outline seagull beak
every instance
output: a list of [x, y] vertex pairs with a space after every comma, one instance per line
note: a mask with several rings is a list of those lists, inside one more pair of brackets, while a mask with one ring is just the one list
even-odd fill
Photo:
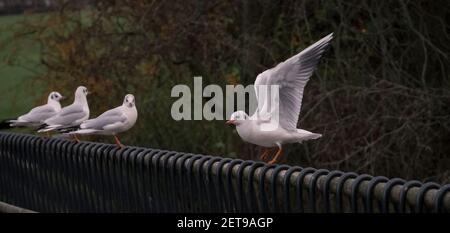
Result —
[[235, 125], [235, 121], [237, 120], [229, 120], [225, 122], [227, 123], [225, 124], [231, 124]]
[[63, 100], [67, 98], [65, 96], [61, 96], [60, 99], [61, 100]]

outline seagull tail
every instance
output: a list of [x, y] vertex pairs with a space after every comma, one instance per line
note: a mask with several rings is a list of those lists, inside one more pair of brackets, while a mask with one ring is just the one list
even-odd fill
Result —
[[6, 121], [9, 123], [11, 128], [14, 127], [31, 127], [36, 125], [31, 122], [20, 120], [8, 120], [10, 121]]
[[12, 124], [11, 123], [12, 120], [10, 119], [6, 120], [2, 120], [0, 123], [0, 129], [8, 129], [13, 128]]
[[98, 130], [92, 129], [80, 129], [78, 130], [69, 132], [66, 134], [92, 134], [98, 132]]
[[43, 124], [37, 127], [39, 128], [37, 128], [37, 129], [39, 133], [39, 130], [45, 129], [45, 128], [49, 126], [50, 125], [48, 125], [44, 123], [45, 124]]
[[60, 127], [62, 126], [60, 125], [50, 125], [44, 124], [40, 126], [39, 127], [37, 132], [39, 133], [48, 132], [61, 128]]
[[80, 129], [79, 126], [73, 126], [69, 127], [66, 127], [58, 129], [58, 131], [59, 133], [68, 134], [72, 132], [76, 131]]
[[297, 131], [299, 134], [300, 139], [299, 142], [305, 141], [308, 140], [318, 139], [318, 138], [322, 137], [322, 134], [314, 133], [301, 129], [297, 129]]

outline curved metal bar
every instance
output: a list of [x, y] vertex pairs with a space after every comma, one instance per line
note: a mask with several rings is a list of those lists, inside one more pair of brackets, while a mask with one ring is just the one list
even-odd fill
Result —
[[[188, 209], [188, 212], [192, 213], [195, 212], [195, 207], [193, 204], [196, 198], [196, 196], [192, 193], [195, 191], [196, 191], [193, 184], [192, 179], [187, 179], [188, 181], [188, 188], [187, 197], [188, 197], [186, 205]], [[193, 169], [193, 165], [195, 161], [200, 159], [203, 157], [200, 155], [195, 155], [189, 159], [187, 163], [187, 169], [186, 171], [188, 175], [192, 175]]]
[[259, 194], [258, 203], [260, 210], [260, 212], [267, 212], [268, 208], [267, 197], [265, 187], [265, 177], [268, 170], [278, 166], [278, 165], [271, 164], [269, 165], [265, 165], [265, 166], [261, 168], [258, 178], [257, 178], [259, 182]]
[[372, 178], [372, 179], [369, 183], [366, 191], [365, 204], [366, 212], [371, 213], [373, 212], [372, 203], [374, 199], [372, 198], [374, 187], [375, 189], [376, 185], [382, 182], [387, 182], [389, 179], [383, 176], [379, 176]]
[[277, 205], [278, 200], [276, 191], [277, 189], [277, 183], [278, 185], [277, 178], [279, 173], [284, 170], [288, 170], [290, 167], [286, 165], [279, 165], [273, 170], [270, 181], [271, 185], [270, 187], [271, 191], [272, 201], [272, 208], [269, 209], [273, 212], [278, 212], [281, 208], [278, 203]]
[[[99, 150], [102, 146], [102, 144], [93, 144], [95, 145], [90, 148], [89, 152], [92, 156], [87, 157], [86, 155], [84, 158], [84, 166], [86, 167], [87, 171], [88, 174], [87, 179], [89, 190], [88, 195], [89, 193], [89, 198], [91, 202], [90, 212], [97, 212], [95, 213], [101, 212], [102, 208], [102, 202], [99, 198], [99, 191], [100, 187], [97, 185], [99, 184], [98, 180], [100, 177], [95, 175], [96, 171], [97, 173], [95, 159], [99, 154]], [[56, 167], [55, 165], [55, 169], [56, 171]]]
[[217, 207], [218, 203], [213, 201], [212, 202], [213, 196], [218, 195], [215, 193], [211, 194], [212, 191], [213, 193], [215, 189], [213, 176], [213, 172], [212, 170], [214, 163], [218, 162], [222, 160], [222, 158], [216, 157], [212, 157], [208, 162], [206, 165], [206, 173], [207, 173], [206, 177], [203, 181], [205, 186], [206, 192], [206, 203], [209, 203], [209, 205], [206, 205], [205, 211], [208, 212], [213, 212]]
[[406, 206], [407, 202], [406, 200], [408, 191], [413, 187], [419, 187], [423, 184], [421, 182], [414, 180], [410, 181], [409, 181], [404, 184], [402, 190], [400, 194], [399, 201], [399, 211], [400, 213], [404, 213], [406, 210]]
[[285, 187], [284, 196], [285, 201], [284, 204], [284, 210], [287, 212], [291, 212], [291, 204], [290, 195], [291, 177], [294, 172], [300, 172], [304, 169], [301, 167], [290, 167], [286, 172], [283, 181], [283, 186]]
[[320, 170], [316, 170], [312, 175], [309, 186], [309, 195], [310, 207], [313, 213], [317, 212], [316, 211], [316, 197], [317, 181], [319, 178], [320, 177], [324, 175], [329, 173], [331, 171], [324, 169], [318, 169]]
[[346, 172], [348, 173], [344, 173], [339, 179], [337, 184], [336, 197], [336, 210], [338, 213], [342, 213], [342, 201], [343, 201], [342, 197], [344, 185], [347, 180], [352, 178], [356, 178], [357, 176], [357, 174], [353, 172]]
[[237, 209], [240, 213], [241, 212], [245, 209], [244, 204], [246, 202], [245, 198], [245, 194], [243, 184], [244, 177], [245, 178], [243, 174], [246, 167], [250, 166], [256, 162], [252, 161], [244, 161], [239, 167], [238, 171], [237, 172], [237, 198]]
[[416, 212], [419, 213], [423, 212], [423, 205], [424, 197], [429, 190], [432, 189], [440, 189], [441, 186], [439, 184], [432, 182], [428, 182], [421, 186], [417, 195], [416, 202]]
[[442, 208], [444, 198], [447, 193], [450, 192], [450, 184], [448, 184], [441, 187], [436, 194], [435, 199], [434, 205], [435, 207], [434, 212], [437, 213], [443, 212]]
[[306, 176], [307, 175], [315, 172], [316, 170], [316, 169], [309, 167], [307, 167], [302, 170], [296, 180], [296, 187], [297, 205], [297, 211], [300, 212], [304, 212], [303, 201], [303, 191], [302, 193], [303, 185], [303, 181]]
[[160, 158], [160, 163], [163, 163], [160, 165], [161, 169], [161, 173], [160, 178], [161, 183], [160, 190], [159, 190], [161, 194], [161, 200], [164, 204], [162, 206], [162, 211], [165, 213], [170, 212], [173, 207], [173, 201], [171, 200], [172, 196], [170, 190], [171, 190], [170, 173], [169, 169], [168, 168], [168, 162], [170, 158], [177, 152], [165, 151], [164, 155]]
[[218, 204], [218, 208], [214, 211], [217, 212], [226, 212], [227, 204], [227, 202], [226, 195], [219, 195], [226, 192], [224, 187], [226, 183], [222, 181], [223, 175], [222, 171], [224, 166], [226, 163], [230, 163], [233, 159], [225, 158], [220, 161], [216, 169], [216, 175], [217, 173], [216, 181], [215, 192], [217, 195], [215, 196], [215, 200]]
[[247, 205], [245, 210], [243, 211], [250, 212], [250, 211], [254, 212], [258, 209], [258, 205], [256, 201], [257, 200], [257, 196], [255, 193], [254, 186], [255, 182], [255, 173], [258, 168], [262, 167], [266, 164], [262, 162], [255, 162], [250, 166], [248, 174], [247, 191], [247, 198], [246, 196], [247, 201]]
[[344, 174], [343, 172], [339, 171], [331, 171], [326, 177], [324, 182], [324, 186], [322, 194], [323, 198], [324, 208], [324, 212], [326, 213], [330, 213], [331, 211], [329, 201], [330, 203], [330, 187], [331, 181], [335, 178]]
[[[38, 177], [38, 159], [34, 156], [30, 156], [29, 157], [29, 172], [27, 176], [32, 177], [34, 177], [34, 182], [29, 182], [29, 183], [31, 190], [31, 196], [30, 209], [34, 209], [37, 210], [39, 205], [39, 186], [36, 178]], [[25, 152], [27, 154], [32, 154], [34, 155], [37, 147], [37, 140], [41, 140], [40, 138], [36, 137], [29, 137], [28, 145]], [[61, 202], [61, 205], [63, 206], [68, 202]], [[0, 171], [0, 180], [3, 175], [1, 173], [1, 168]], [[0, 164], [3, 164], [5, 161], [0, 160]], [[2, 148], [3, 146], [4, 145], [0, 145]], [[62, 183], [64, 184], [64, 180]], [[6, 200], [4, 199], [2, 198], [2, 200]], [[2, 155], [3, 153], [0, 152]], [[63, 145], [60, 146], [63, 147]]]
[[[187, 181], [186, 181], [184, 173], [187, 168], [186, 167], [186, 161], [187, 161], [195, 156], [192, 154], [184, 154], [177, 162], [177, 166], [179, 182], [181, 186], [185, 189], [187, 185]], [[185, 192], [180, 192], [180, 197], [182, 201], [180, 204], [180, 208], [182, 212], [188, 212], [189, 208], [189, 203], [188, 198], [189, 200], [188, 194]]]
[[[104, 191], [103, 196], [105, 208], [107, 212], [112, 212], [114, 211], [114, 207], [113, 202], [114, 204], [112, 191], [113, 189], [113, 176], [109, 174], [111, 174], [111, 165], [112, 161], [111, 158], [111, 154], [115, 148], [114, 146], [108, 146], [103, 150], [102, 157], [102, 173], [104, 180]], [[70, 161], [70, 156], [68, 152], [67, 155], [67, 165], [66, 165], [69, 171], [70, 171], [71, 170]], [[67, 150], [69, 150], [71, 145], [72, 144], [68, 144], [68, 146]], [[72, 178], [72, 174], [69, 172], [68, 176]]]
[[352, 212], [357, 213], [358, 211], [358, 197], [359, 185], [364, 181], [371, 180], [373, 177], [369, 175], [365, 174], [363, 174], [356, 177], [352, 184], [351, 199], [351, 206]]
[[196, 208], [195, 211], [200, 213], [202, 209], [205, 209], [205, 204], [208, 204], [203, 201], [207, 198], [205, 196], [206, 192], [205, 187], [203, 184], [202, 180], [204, 180], [204, 179], [203, 175], [202, 177], [203, 165], [212, 158], [212, 156], [203, 156], [199, 161], [197, 164], [196, 171], [196, 178], [197, 176], [196, 182], [197, 180], [195, 189], [196, 191], [194, 195], [197, 197], [195, 201], [196, 205], [195, 204]]
[[[97, 149], [95, 159], [95, 167], [93, 167], [93, 170], [96, 171], [96, 178], [95, 176], [96, 182], [97, 198], [98, 200], [99, 212], [103, 213], [108, 212], [109, 207], [107, 203], [108, 203], [106, 199], [108, 191], [107, 186], [106, 188], [107, 180], [108, 180], [105, 174], [104, 166], [105, 154], [107, 154], [107, 150], [109, 146], [105, 144], [100, 144], [100, 147]], [[60, 152], [63, 153], [65, 152]]]
[[126, 165], [125, 158], [128, 157], [129, 153], [131, 152], [132, 148], [128, 147], [123, 147], [125, 148], [119, 148], [116, 153], [114, 159], [116, 161], [115, 166], [114, 175], [116, 178], [117, 183], [116, 183], [118, 191], [117, 194], [116, 205], [117, 203], [118, 212], [128, 212], [127, 207], [129, 204], [128, 188], [128, 184], [124, 178], [124, 173], [126, 173], [127, 169], [128, 169]]
[[[396, 185], [403, 185], [405, 182], [405, 180], [397, 178], [395, 178], [390, 180], [385, 184], [385, 185], [383, 193], [382, 211], [384, 213], [389, 213], [389, 204], [391, 192], [392, 188]], [[398, 212], [398, 205], [396, 206], [394, 206], [396, 212]]]
[[141, 152], [146, 150], [143, 148], [133, 148], [132, 152], [130, 152], [129, 156], [126, 160], [128, 163], [128, 173], [126, 174], [127, 180], [130, 184], [130, 193], [129, 191], [131, 204], [130, 211], [133, 212], [138, 213], [143, 211], [142, 208], [144, 204], [139, 202], [144, 199], [141, 197], [142, 188], [140, 188], [142, 181], [141, 177], [141, 173], [139, 169], [138, 162], [140, 158]]
[[226, 179], [227, 177], [226, 187], [225, 192], [226, 190], [227, 204], [226, 210], [230, 213], [235, 212], [235, 205], [236, 207], [234, 200], [235, 200], [234, 195], [234, 189], [232, 179], [232, 171], [234, 167], [235, 166], [242, 163], [244, 161], [242, 160], [232, 160], [228, 165], [228, 167], [226, 171]]
[[168, 160], [168, 169], [170, 172], [170, 181], [172, 185], [171, 190], [172, 188], [171, 193], [173, 194], [172, 199], [173, 202], [169, 211], [170, 212], [176, 212], [181, 211], [181, 207], [178, 204], [182, 198], [178, 195], [181, 193], [176, 190], [181, 190], [183, 189], [182, 185], [179, 181], [179, 179], [176, 179], [176, 171], [177, 171], [176, 167], [178, 159], [182, 157], [185, 154], [180, 153], [176, 153], [172, 156], [172, 160]]

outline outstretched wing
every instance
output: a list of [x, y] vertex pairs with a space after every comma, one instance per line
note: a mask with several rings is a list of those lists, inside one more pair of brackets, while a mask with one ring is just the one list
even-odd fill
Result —
[[265, 71], [257, 76], [255, 83], [255, 90], [258, 101], [258, 108], [256, 112], [259, 115], [264, 115], [271, 112], [270, 107], [270, 99], [259, 89], [266, 90], [263, 86], [278, 85], [279, 89], [279, 122], [282, 128], [289, 130], [296, 130], [298, 119], [301, 107], [304, 88], [315, 69], [323, 53], [329, 45], [333, 37], [332, 33], [308, 47], [298, 54], [279, 64], [275, 67]]

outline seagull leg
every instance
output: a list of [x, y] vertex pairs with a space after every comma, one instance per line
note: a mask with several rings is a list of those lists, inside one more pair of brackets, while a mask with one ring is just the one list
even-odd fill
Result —
[[279, 145], [278, 148], [278, 150], [276, 154], [272, 160], [267, 163], [269, 164], [273, 164], [279, 162], [279, 158], [281, 155], [283, 150], [282, 149], [281, 145]]
[[77, 136], [76, 134], [72, 134], [72, 139], [77, 143], [81, 142], [80, 141]]
[[115, 141], [117, 146], [122, 149], [124, 147], [122, 143], [121, 143], [116, 135], [114, 135]]
[[48, 132], [46, 132], [44, 136], [43, 135], [42, 140], [44, 140], [44, 141], [50, 138], [50, 133]]
[[262, 161], [266, 162], [270, 160], [272, 157], [273, 159], [274, 154], [273, 153], [273, 148], [266, 148], [267, 153], [263, 156], [260, 157], [262, 157]]
[[263, 152], [260, 157], [260, 161], [261, 160], [265, 161], [266, 159], [267, 154], [269, 153], [269, 149], [267, 148], [263, 148]]

